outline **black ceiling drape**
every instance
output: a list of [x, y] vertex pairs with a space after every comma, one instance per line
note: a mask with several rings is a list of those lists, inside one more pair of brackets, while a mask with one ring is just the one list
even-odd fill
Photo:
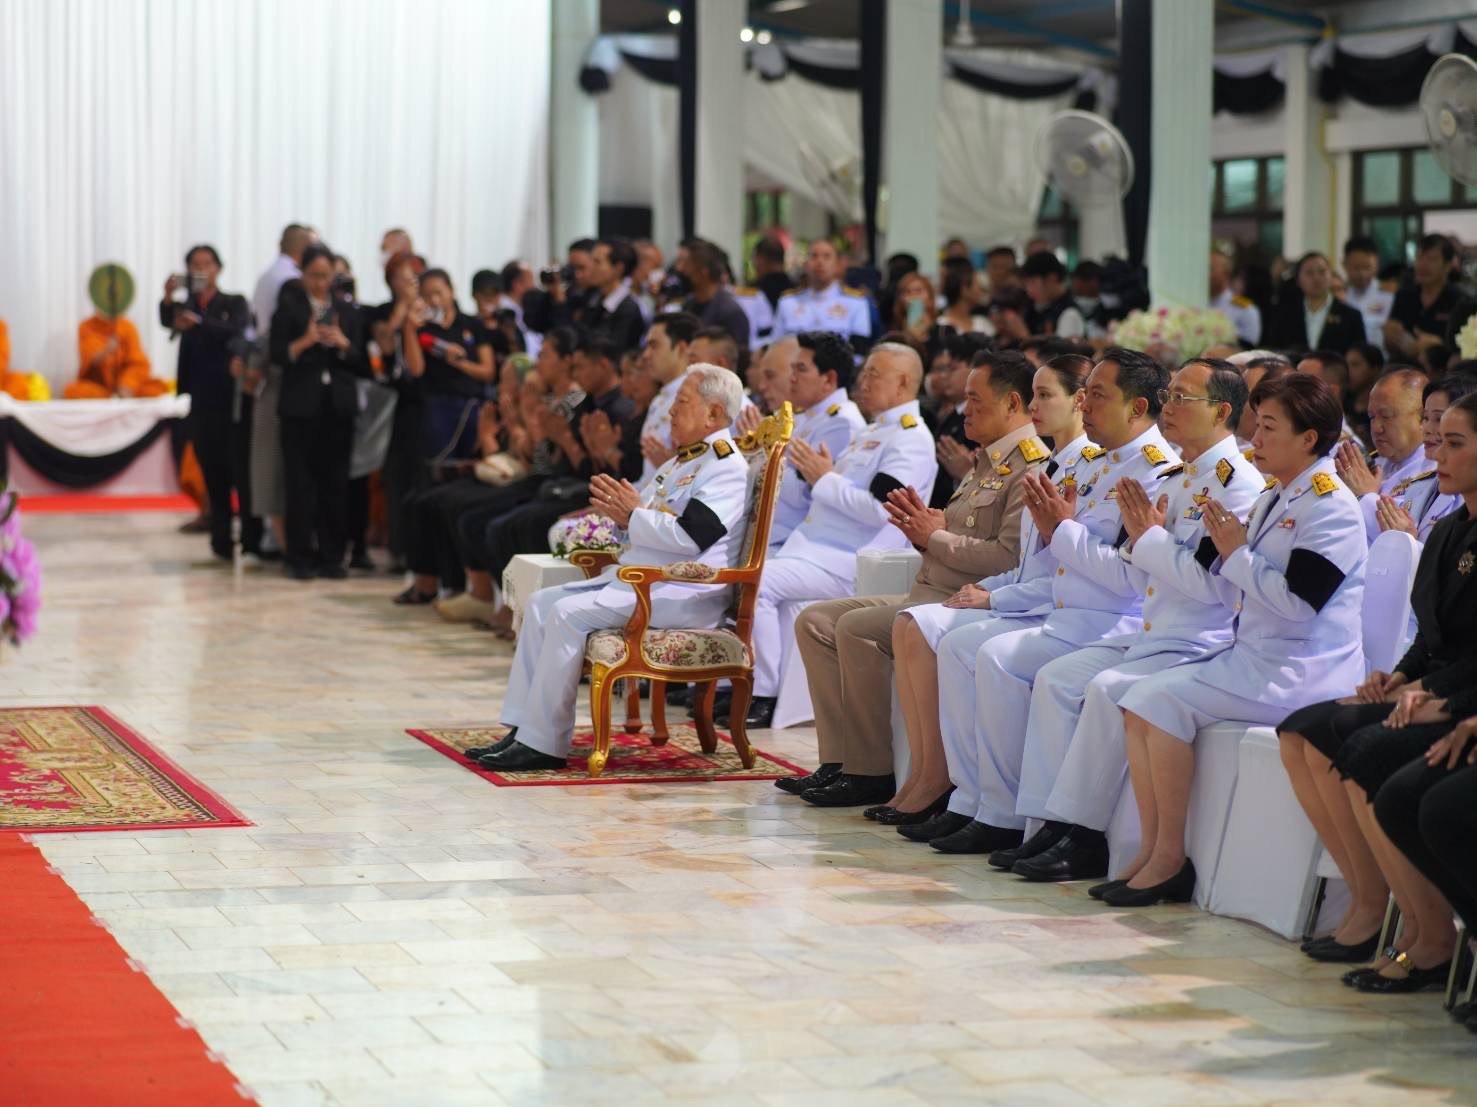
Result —
[[[1346, 97], [1374, 107], [1400, 107], [1416, 103], [1426, 74], [1439, 57], [1425, 42], [1383, 57], [1363, 57], [1334, 46], [1330, 59], [1319, 69], [1317, 91], [1320, 100], [1330, 104]], [[1452, 51], [1477, 60], [1477, 42], [1456, 27]]]
[[1233, 76], [1216, 69], [1213, 75], [1213, 114], [1223, 111], [1238, 115], [1259, 114], [1280, 106], [1285, 98], [1285, 83], [1269, 72], [1245, 76]]

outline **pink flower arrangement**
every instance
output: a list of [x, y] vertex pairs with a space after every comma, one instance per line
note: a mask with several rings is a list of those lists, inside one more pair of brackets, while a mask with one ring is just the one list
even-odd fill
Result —
[[34, 547], [21, 533], [21, 519], [16, 495], [0, 490], [0, 635], [17, 646], [30, 638], [36, 630], [40, 606], [41, 573]]

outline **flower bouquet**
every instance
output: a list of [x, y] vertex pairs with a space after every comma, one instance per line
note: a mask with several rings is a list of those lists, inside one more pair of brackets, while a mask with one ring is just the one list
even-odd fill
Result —
[[1473, 314], [1465, 323], [1455, 337], [1461, 360], [1477, 358], [1477, 314]]
[[18, 506], [18, 497], [0, 487], [0, 637], [18, 646], [35, 633], [40, 603], [40, 567], [33, 545], [21, 534], [21, 518]]
[[1178, 307], [1159, 307], [1148, 311], [1138, 310], [1132, 311], [1112, 328], [1110, 336], [1114, 344], [1178, 362], [1201, 355], [1206, 349], [1216, 345], [1238, 345], [1237, 334], [1229, 318], [1215, 309], [1197, 309]]
[[609, 518], [591, 510], [556, 524], [556, 533], [551, 546], [553, 555], [566, 559], [575, 550], [617, 550], [625, 543], [625, 536], [621, 528]]

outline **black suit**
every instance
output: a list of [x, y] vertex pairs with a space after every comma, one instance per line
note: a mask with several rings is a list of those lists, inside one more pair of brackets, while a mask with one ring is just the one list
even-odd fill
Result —
[[[975, 449], [979, 445], [969, 438], [965, 432], [965, 416], [951, 404], [937, 418], [937, 424], [934, 431], [936, 441], [946, 436], [951, 437], [969, 449]], [[946, 507], [957, 485], [954, 478], [940, 465], [928, 506], [941, 510]]]
[[[205, 484], [210, 507], [211, 547], [221, 557], [231, 557], [232, 490], [239, 501], [242, 545], [251, 552], [260, 545], [261, 521], [252, 515], [249, 475], [252, 399], [241, 391], [229, 368], [232, 358], [242, 351], [241, 343], [250, 320], [250, 308], [244, 296], [216, 292], [203, 307], [193, 296], [183, 304], [166, 301], [159, 305], [160, 322], [179, 340], [177, 392], [192, 396], [188, 428]], [[180, 312], [188, 311], [200, 320], [187, 330], [173, 329]]]
[[313, 309], [301, 281], [295, 280], [284, 285], [271, 326], [272, 358], [283, 370], [279, 409], [285, 470], [287, 555], [289, 569], [342, 566], [346, 544], [348, 483], [358, 396], [356, 378], [368, 376], [361, 313], [350, 306], [334, 302], [327, 310], [349, 339], [349, 348], [341, 351], [325, 345], [313, 345], [294, 360], [287, 348], [305, 333], [313, 319]]
[[597, 293], [580, 315], [579, 324], [583, 330], [604, 335], [614, 342], [622, 352], [639, 348], [646, 328], [645, 320], [638, 303], [630, 294], [623, 296], [613, 310], [608, 310]]
[[1343, 355], [1349, 348], [1367, 342], [1365, 326], [1360, 312], [1348, 304], [1335, 298], [1331, 300], [1317, 343], [1308, 344], [1306, 330], [1305, 302], [1303, 296], [1294, 288], [1286, 292], [1272, 315], [1270, 324], [1263, 337], [1265, 344], [1276, 349], [1304, 349], [1325, 350]]

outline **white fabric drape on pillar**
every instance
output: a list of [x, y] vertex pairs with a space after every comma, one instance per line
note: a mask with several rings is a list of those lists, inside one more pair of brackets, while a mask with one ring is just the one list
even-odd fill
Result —
[[612, 76], [610, 89], [598, 97], [600, 121], [600, 204], [650, 206], [653, 213], [652, 240], [670, 251], [682, 236], [681, 185], [677, 139], [679, 108], [679, 90], [647, 80], [630, 67], [619, 68]]
[[411, 229], [418, 251], [451, 272], [466, 307], [471, 273], [521, 255], [541, 260], [547, 243], [547, 136], [550, 33], [548, 0], [446, 0], [426, 7], [385, 0], [262, 0], [234, 4], [160, 0], [4, 0], [0, 12], [0, 239], [0, 312], [10, 324], [13, 367], [40, 370], [58, 384], [76, 372], [76, 325], [91, 312], [84, 285], [93, 266], [112, 259], [129, 267], [139, 286], [131, 313], [160, 376], [173, 377], [176, 356], [157, 323], [156, 305], [165, 276], [181, 269], [184, 249], [197, 242], [211, 242], [226, 261], [222, 287], [249, 294], [260, 271], [272, 260], [281, 227], [290, 220], [308, 222], [355, 265], [362, 300], [384, 298], [377, 253], [383, 229], [397, 224]]

